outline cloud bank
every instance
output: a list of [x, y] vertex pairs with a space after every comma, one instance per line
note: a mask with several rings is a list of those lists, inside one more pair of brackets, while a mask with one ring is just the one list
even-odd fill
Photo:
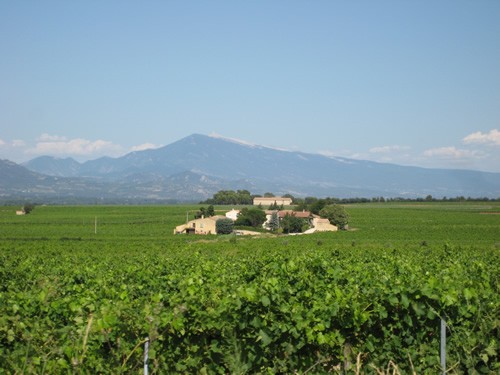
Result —
[[469, 135], [464, 138], [463, 141], [464, 144], [480, 144], [487, 145], [500, 146], [500, 132], [498, 129], [494, 129], [487, 133], [476, 132]]
[[26, 150], [26, 153], [34, 155], [60, 155], [79, 156], [112, 155], [114, 156], [123, 153], [123, 149], [124, 148], [109, 141], [99, 140], [91, 141], [83, 138], [69, 139], [63, 136], [44, 134], [42, 134], [38, 139], [34, 147]]
[[450, 159], [454, 159], [475, 158], [479, 155], [478, 151], [461, 149], [456, 149], [458, 148], [452, 146], [450, 147], [444, 147], [429, 149], [424, 151], [423, 155], [427, 157], [434, 157]]

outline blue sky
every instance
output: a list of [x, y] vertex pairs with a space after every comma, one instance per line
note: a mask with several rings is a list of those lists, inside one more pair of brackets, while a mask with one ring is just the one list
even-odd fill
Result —
[[106, 155], [119, 156], [134, 150], [166, 145], [193, 133], [212, 134], [278, 148], [408, 165], [474, 169], [500, 172], [500, 0], [382, 1], [49, 1], [0, 1], [0, 158], [22, 162], [40, 155], [69, 156], [81, 161]]

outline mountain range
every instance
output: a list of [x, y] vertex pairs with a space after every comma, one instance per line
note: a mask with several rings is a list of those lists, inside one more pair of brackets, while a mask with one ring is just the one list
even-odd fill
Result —
[[431, 195], [437, 197], [481, 197], [500, 198], [500, 174], [468, 170], [435, 169], [404, 166], [300, 152], [285, 151], [262, 146], [252, 145], [218, 137], [194, 134], [161, 148], [133, 152], [117, 158], [105, 157], [80, 163], [73, 159], [42, 156], [20, 165], [7, 160], [0, 161], [0, 199], [22, 198], [65, 202], [82, 200], [127, 201], [198, 201], [211, 197], [216, 191], [246, 189], [257, 195], [268, 192], [298, 196], [335, 197], [343, 198], [356, 197], [398, 197], [413, 198]]

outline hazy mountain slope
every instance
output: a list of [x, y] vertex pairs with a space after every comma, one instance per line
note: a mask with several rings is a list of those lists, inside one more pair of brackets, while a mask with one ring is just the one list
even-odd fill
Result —
[[201, 175], [190, 172], [183, 172], [166, 177], [161, 176], [151, 173], [139, 173], [130, 175], [126, 178], [116, 179], [107, 179], [91, 177], [56, 177], [43, 175], [29, 170], [22, 166], [7, 160], [0, 160], [0, 197], [4, 200], [28, 199], [39, 202], [65, 203], [128, 202], [146, 202], [163, 200], [178, 201], [200, 201], [212, 196], [216, 191], [235, 188], [240, 189], [252, 189], [252, 185], [244, 181], [227, 181], [223, 179]]
[[290, 193], [299, 196], [329, 196], [346, 197], [399, 196], [416, 197], [430, 194], [439, 197], [467, 196], [496, 198], [500, 196], [500, 174], [474, 171], [418, 168], [341, 158], [332, 158], [316, 154], [284, 151], [260, 146], [248, 145], [225, 139], [193, 134], [169, 145], [156, 149], [133, 152], [119, 158], [105, 157], [79, 164], [66, 159], [38, 158], [25, 165], [31, 166], [36, 165], [37, 170], [59, 176], [74, 176], [75, 172], [81, 177], [92, 178], [102, 184], [109, 184], [108, 195], [111, 191], [121, 196], [175, 198], [196, 199], [210, 196], [222, 187], [228, 189], [247, 188], [256, 194], [271, 191], [277, 194]]
[[75, 160], [71, 158], [57, 158], [50, 156], [41, 156], [27, 162], [22, 165], [31, 170], [32, 171], [52, 176], [67, 177], [74, 177], [79, 175], [80, 173], [81, 164]]
[[0, 160], [0, 189], [4, 189], [15, 188], [23, 186], [28, 187], [34, 186], [48, 180], [49, 181], [54, 181], [53, 177], [43, 176], [35, 172], [31, 171], [26, 168], [8, 160]]

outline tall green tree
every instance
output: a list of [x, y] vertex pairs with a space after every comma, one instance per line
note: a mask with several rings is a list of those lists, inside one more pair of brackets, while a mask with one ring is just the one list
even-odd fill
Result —
[[286, 214], [284, 218], [281, 221], [281, 229], [282, 227], [284, 233], [301, 233], [303, 228], [306, 223], [304, 219], [296, 217], [295, 215]]
[[271, 217], [268, 227], [272, 232], [277, 231], [280, 225], [279, 221], [279, 217], [277, 212], [273, 212], [271, 215]]
[[35, 205], [31, 203], [25, 203], [23, 206], [23, 210], [25, 214], [28, 214], [32, 212], [35, 207]]
[[216, 221], [216, 233], [219, 234], [230, 234], [233, 232], [233, 228], [234, 224], [232, 220], [228, 218], [221, 218]]
[[349, 216], [343, 206], [336, 204], [331, 204], [324, 207], [320, 210], [319, 215], [323, 218], [327, 218], [331, 224], [336, 226], [340, 229], [346, 229], [349, 221]]
[[268, 210], [278, 210], [279, 208], [279, 207], [276, 201], [275, 201], [269, 206]]
[[260, 209], [256, 208], [246, 208], [246, 207], [241, 210], [235, 223], [235, 225], [244, 226], [248, 226], [257, 227], [261, 226], [266, 220], [266, 215], [264, 211]]
[[211, 205], [207, 207], [209, 208], [201, 207], [195, 214], [195, 218], [197, 219], [203, 217], [210, 217], [215, 216], [215, 210], [213, 205]]

